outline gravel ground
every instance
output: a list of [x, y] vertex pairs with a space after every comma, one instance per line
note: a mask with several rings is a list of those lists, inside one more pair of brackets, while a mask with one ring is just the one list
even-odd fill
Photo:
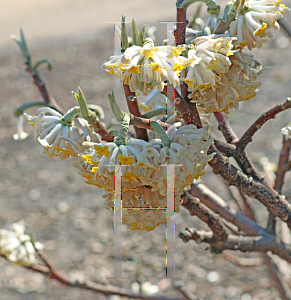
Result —
[[[0, 130], [0, 227], [5, 227], [21, 219], [25, 220], [28, 232], [32, 232], [37, 240], [45, 244], [47, 256], [59, 270], [73, 278], [81, 280], [106, 281], [106, 277], [113, 277], [114, 238], [113, 229], [113, 219], [109, 212], [104, 209], [100, 189], [86, 185], [73, 167], [74, 159], [61, 162], [57, 159], [50, 159], [41, 153], [41, 146], [33, 142], [33, 128], [25, 124], [25, 131], [30, 132], [30, 138], [20, 142], [11, 139], [17, 125], [13, 115], [14, 108], [24, 102], [39, 100], [40, 96], [31, 79], [22, 68], [23, 64], [20, 52], [4, 42], [4, 51], [0, 55], [0, 83], [1, 89]], [[70, 92], [80, 86], [89, 102], [102, 105], [107, 116], [111, 116], [106, 95], [112, 90], [112, 78], [100, 69], [103, 62], [113, 54], [113, 31], [104, 26], [96, 35], [87, 32], [83, 36], [76, 34], [69, 35], [64, 24], [64, 33], [40, 40], [27, 38], [33, 59], [50, 58], [55, 66], [50, 73], [43, 67], [40, 72], [55, 99], [66, 109], [77, 104]], [[175, 261], [177, 277], [184, 277], [183, 284], [200, 298], [212, 300], [235, 299], [257, 299], [268, 300], [279, 299], [265, 266], [239, 267], [226, 260], [222, 255], [211, 254], [205, 245], [198, 245], [191, 242], [184, 244], [178, 237], [178, 232], [186, 227], [208, 229], [198, 218], [189, 216], [189, 212], [182, 208], [180, 213], [176, 215], [176, 248]], [[291, 96], [289, 83], [291, 79], [290, 63], [291, 59], [290, 41], [285, 38], [284, 32], [279, 32], [275, 39], [264, 44], [262, 51], [252, 51], [263, 64], [270, 68], [260, 76], [263, 83], [256, 98], [241, 104], [240, 109], [230, 113], [229, 118], [238, 136], [264, 111], [285, 100], [287, 96]], [[161, 225], [152, 232], [132, 231], [124, 229], [122, 240], [124, 277], [131, 277], [131, 280], [118, 281], [108, 280], [112, 284], [130, 288], [135, 281], [148, 281], [159, 286], [160, 290], [165, 290], [164, 294], [179, 295], [172, 288], [169, 279], [160, 280], [165, 276], [166, 244], [165, 225]], [[2, 271], [0, 275], [0, 300], [96, 299], [107, 299], [103, 296], [84, 291], [65, 287], [2, 259], [0, 265]], [[281, 146], [280, 130], [290, 122], [291, 112], [287, 110], [275, 119], [270, 121], [257, 133], [254, 142], [246, 148], [253, 162], [257, 163], [260, 157], [265, 156], [272, 162], [277, 162]], [[222, 185], [222, 180], [208, 169], [203, 179], [204, 183], [232, 204], [226, 186]], [[257, 216], [263, 226], [266, 222], [266, 210], [255, 201]], [[290, 175], [287, 176], [284, 192], [291, 195]], [[248, 254], [233, 253], [242, 258], [259, 258], [258, 254]], [[145, 22], [147, 13], [139, 9], [138, 14]], [[288, 266], [281, 264], [284, 272], [288, 273]], [[113, 1], [117, 6], [120, 12], [122, 7], [119, 2]], [[218, 138], [222, 136], [215, 128], [214, 133]], [[83, 19], [79, 28], [86, 28]], [[166, 37], [159, 31], [159, 40]], [[104, 14], [110, 9], [104, 4]], [[161, 12], [166, 19], [169, 12]], [[36, 110], [30, 109], [28, 113], [33, 114]], [[92, 20], [88, 17], [88, 23], [92, 25]], [[291, 26], [290, 17], [286, 18]], [[120, 299], [112, 296], [111, 300]], [[161, 6], [167, 1], [161, 1]]]

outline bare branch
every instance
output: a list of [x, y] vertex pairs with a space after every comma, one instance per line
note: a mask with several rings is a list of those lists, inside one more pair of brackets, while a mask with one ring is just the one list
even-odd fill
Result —
[[283, 221], [287, 223], [288, 227], [291, 228], [291, 204], [288, 203], [285, 198], [275, 191], [269, 187], [260, 182], [252, 180], [235, 167], [229, 163], [228, 158], [224, 157], [217, 149], [213, 144], [209, 149], [209, 153], [215, 153], [214, 159], [209, 162], [215, 174], [220, 174], [225, 180], [229, 185], [233, 185], [239, 188], [248, 195], [255, 198], [267, 207], [268, 210], [277, 216]]
[[222, 241], [226, 239], [228, 234], [225, 226], [219, 218], [219, 217], [215, 215], [212, 211], [203, 204], [202, 203], [201, 204], [199, 199], [194, 197], [186, 191], [184, 191], [184, 193], [181, 197], [183, 200], [182, 206], [189, 210], [189, 211], [192, 216], [195, 215], [207, 224], [212, 231], [217, 241]]
[[252, 138], [257, 131], [271, 118], [275, 118], [277, 114], [291, 107], [291, 98], [288, 98], [287, 101], [282, 104], [278, 105], [266, 112], [261, 115], [248, 129], [237, 143], [237, 147], [241, 149], [242, 150], [244, 150], [248, 143], [251, 142]]
[[[135, 93], [131, 91], [128, 85], [124, 84], [123, 87], [125, 92], [127, 103], [130, 113], [138, 117], [142, 117], [142, 113], [140, 111], [137, 99]], [[144, 141], [148, 141], [148, 137], [146, 129], [135, 126], [136, 138], [146, 140]]]
[[[128, 290], [118, 287], [110, 285], [104, 285], [97, 283], [89, 281], [80, 282], [78, 281], [73, 281], [69, 279], [69, 277], [56, 270], [56, 269], [46, 257], [42, 252], [43, 251], [38, 250], [37, 252], [43, 262], [44, 262], [45, 266], [41, 265], [33, 264], [29, 266], [21, 266], [32, 271], [42, 274], [48, 278], [53, 279], [67, 286], [91, 291], [96, 293], [100, 293], [106, 296], [115, 295], [119, 295], [125, 297], [137, 299], [152, 300], [182, 300], [181, 298], [175, 297], [160, 296], [158, 295], [154, 296], [150, 296], [142, 294], [136, 294]], [[7, 258], [5, 256], [1, 255], [2, 257]]]

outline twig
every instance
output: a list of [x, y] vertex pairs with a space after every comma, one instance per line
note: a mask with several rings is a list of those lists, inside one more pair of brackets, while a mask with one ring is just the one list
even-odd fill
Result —
[[[290, 170], [289, 162], [289, 158], [291, 143], [291, 141], [283, 136], [283, 144], [279, 159], [278, 168], [278, 169], [276, 173], [276, 177], [274, 185], [274, 189], [280, 194], [281, 194], [282, 187], [284, 183], [284, 179], [285, 173], [289, 170]], [[275, 233], [276, 221], [276, 217], [274, 214], [270, 213], [269, 214], [267, 229], [269, 233]]]
[[243, 150], [245, 149], [248, 143], [252, 141], [252, 138], [257, 131], [271, 118], [275, 118], [277, 114], [287, 109], [291, 108], [291, 98], [288, 98], [287, 101], [282, 104], [276, 106], [268, 111], [264, 113], [250, 126], [237, 143], [237, 147]]
[[32, 66], [28, 63], [26, 61], [26, 71], [30, 74], [34, 81], [35, 86], [36, 85], [40, 92], [45, 102], [45, 104], [49, 105], [50, 101], [53, 105], [54, 110], [55, 109], [62, 114], [65, 114], [65, 112], [48, 92], [45, 84], [41, 78], [36, 70], [32, 69]]
[[[243, 172], [249, 176], [250, 176], [255, 180], [259, 181], [263, 181], [264, 178], [257, 172], [244, 150], [238, 147], [235, 148], [235, 150], [230, 152], [230, 146], [227, 144], [225, 146], [228, 147], [224, 150], [222, 150], [223, 154], [225, 151], [227, 154], [231, 154], [231, 156], [233, 156]], [[227, 143], [232, 144], [236, 145], [238, 141], [238, 137], [237, 136], [230, 125], [227, 117], [225, 113], [221, 112], [215, 112], [214, 114], [216, 118], [219, 123], [219, 127], [218, 128], [223, 134], [227, 142]], [[221, 148], [225, 148], [221, 142], [218, 146]]]
[[179, 233], [179, 237], [185, 242], [187, 242], [192, 239], [197, 243], [201, 243], [203, 242], [207, 243], [212, 247], [211, 251], [216, 253], [220, 253], [225, 250], [238, 250], [242, 252], [250, 251], [252, 252], [263, 251], [265, 252], [270, 250], [269, 239], [264, 236], [244, 236], [240, 235], [240, 236], [229, 234], [226, 240], [222, 241], [217, 241], [214, 236], [212, 232], [207, 232], [203, 230], [197, 230], [194, 228], [186, 228], [185, 230]]
[[220, 152], [224, 155], [228, 157], [233, 157], [235, 153], [236, 147], [235, 145], [224, 142], [217, 140], [214, 141], [215, 145]]
[[222, 254], [225, 259], [233, 263], [238, 266], [243, 267], [258, 266], [263, 264], [263, 260], [260, 258], [246, 258], [238, 257], [233, 255], [228, 252], [224, 251]]
[[249, 236], [263, 236], [267, 238], [270, 246], [270, 251], [286, 260], [286, 261], [291, 262], [291, 246], [287, 245], [282, 242], [277, 240], [275, 236], [269, 234], [265, 229], [261, 227], [255, 222], [251, 220], [242, 214], [228, 207], [224, 200], [214, 193], [208, 189], [201, 183], [195, 183], [191, 185], [191, 190], [188, 192], [195, 197], [199, 197], [200, 201], [209, 207], [213, 211], [218, 214], [223, 218], [237, 226], [242, 230]]
[[210, 166], [212, 167], [215, 174], [220, 174], [229, 185], [233, 185], [239, 188], [248, 195], [255, 198], [265, 205], [269, 211], [273, 213], [277, 216], [283, 221], [287, 223], [288, 227], [291, 228], [291, 204], [288, 203], [285, 198], [278, 193], [262, 183], [251, 179], [235, 167], [229, 163], [228, 158], [224, 157], [217, 149], [214, 145], [211, 145], [209, 149], [209, 154], [215, 152], [214, 159], [209, 162]]
[[233, 130], [230, 125], [228, 121], [228, 119], [225, 113], [221, 112], [215, 112], [214, 114], [219, 124], [219, 125], [218, 129], [222, 132], [227, 142], [227, 143], [234, 144], [238, 141], [238, 138]]
[[198, 298], [191, 292], [184, 286], [186, 285], [178, 284], [180, 283], [176, 284], [175, 283], [174, 288], [177, 290], [183, 295], [184, 299], [189, 300], [198, 300]]
[[219, 218], [219, 217], [215, 215], [212, 211], [203, 204], [202, 204], [198, 198], [195, 198], [190, 194], [186, 191], [184, 191], [184, 195], [180, 196], [183, 200], [183, 201], [182, 205], [189, 210], [191, 216], [195, 215], [207, 224], [212, 231], [214, 235], [216, 240], [221, 241], [225, 240], [226, 239], [228, 234], [225, 226]]
[[[175, 92], [175, 97], [176, 97], [173, 104], [174, 104], [176, 110], [181, 113], [183, 118], [186, 125], [191, 124], [193, 124], [197, 126], [197, 128], [201, 128], [202, 126], [198, 111], [197, 112], [196, 104], [194, 103], [189, 102], [176, 91]], [[167, 95], [167, 86], [166, 86], [163, 91], [163, 95]]]
[[[25, 268], [35, 272], [40, 273], [47, 277], [55, 280], [67, 286], [77, 288], [88, 290], [96, 293], [100, 293], [106, 296], [114, 295], [118, 295], [124, 297], [132, 298], [136, 299], [153, 300], [182, 300], [181, 298], [175, 297], [160, 296], [158, 295], [154, 296], [150, 296], [142, 294], [136, 294], [128, 290], [118, 287], [110, 285], [104, 285], [97, 283], [89, 281], [80, 282], [78, 281], [73, 281], [69, 279], [69, 277], [56, 270], [56, 269], [52, 264], [40, 250], [37, 250], [37, 252], [42, 261], [43, 261], [46, 266], [35, 264], [28, 266], [21, 265]], [[7, 259], [4, 255], [0, 255], [6, 259]]]
[[[142, 113], [140, 111], [137, 99], [135, 95], [135, 93], [131, 92], [131, 91], [128, 85], [124, 84], [123, 86], [126, 97], [127, 103], [130, 113], [138, 117], [142, 117]], [[135, 126], [136, 138], [146, 140], [144, 141], [148, 141], [148, 137], [146, 129]]]
[[99, 120], [97, 117], [93, 123], [93, 121], [89, 121], [89, 124], [94, 128], [95, 132], [96, 132], [101, 135], [102, 140], [106, 141], [107, 142], [112, 142], [114, 140], [114, 136], [110, 136], [109, 133], [109, 132]]
[[282, 299], [283, 300], [290, 300], [291, 298], [291, 291], [289, 286], [285, 279], [283, 274], [279, 270], [277, 265], [270, 255], [267, 254], [269, 253], [261, 253], [262, 256], [268, 269], [269, 273], [273, 280], [279, 292]]

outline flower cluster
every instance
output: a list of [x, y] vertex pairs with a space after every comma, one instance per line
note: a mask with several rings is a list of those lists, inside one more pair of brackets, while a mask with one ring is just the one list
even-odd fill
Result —
[[227, 112], [231, 108], [237, 108], [240, 101], [247, 101], [256, 96], [257, 88], [262, 84], [257, 79], [261, 72], [267, 68], [262, 67], [261, 63], [255, 59], [253, 55], [238, 51], [233, 54], [229, 59], [231, 64], [227, 72], [221, 76], [221, 82], [216, 89], [207, 89], [203, 91], [193, 91], [189, 96], [193, 102], [197, 103], [199, 107], [204, 107], [209, 112], [222, 111]]
[[[87, 140], [95, 141], [99, 141], [99, 138], [85, 119], [75, 117], [80, 113], [78, 106], [68, 111], [67, 114], [63, 116], [56, 111], [48, 107], [44, 107], [37, 110], [37, 116], [33, 116], [23, 113], [31, 125], [35, 126], [34, 133], [34, 139], [40, 143], [43, 147], [43, 153], [46, 153], [50, 157], [57, 156], [63, 159], [69, 158], [70, 156], [77, 157], [78, 153], [82, 152], [82, 143]], [[51, 114], [46, 116], [45, 113]]]
[[[204, 169], [207, 163], [212, 157], [212, 155], [207, 155], [207, 151], [212, 141], [209, 137], [210, 126], [198, 129], [193, 125], [184, 125], [177, 129], [177, 122], [168, 129], [167, 135], [171, 142], [169, 146], [163, 146], [161, 139], [153, 139], [149, 142], [132, 138], [128, 138], [125, 145], [117, 145], [113, 142], [104, 144], [86, 143], [88, 147], [86, 151], [83, 152], [75, 166], [79, 170], [79, 174], [87, 179], [86, 183], [105, 188], [105, 207], [113, 212], [114, 204], [114, 174], [115, 166], [122, 165], [122, 197], [123, 205], [132, 208], [166, 208], [167, 199], [167, 169], [165, 165], [177, 165], [175, 168], [175, 203], [176, 211], [179, 211], [179, 198], [184, 188], [192, 183], [194, 179], [204, 175]], [[167, 212], [163, 210], [156, 212], [151, 209], [145, 213], [143, 210], [126, 211], [123, 216], [123, 223], [132, 229], [139, 229], [152, 230], [161, 223], [167, 221]]]
[[113, 74], [122, 79], [123, 83], [129, 85], [131, 91], [134, 92], [138, 90], [143, 92], [143, 94], [147, 95], [151, 89], [156, 89], [161, 92], [164, 88], [164, 82], [168, 80], [172, 84], [176, 87], [180, 84], [178, 76], [180, 71], [188, 65], [189, 65], [190, 61], [184, 57], [179, 55], [185, 49], [182, 47], [169, 47], [165, 46], [155, 47], [153, 41], [147, 37], [142, 47], [134, 45], [134, 46], [127, 48], [123, 54], [114, 56], [107, 62], [102, 65], [102, 69], [106, 70], [109, 74]]
[[246, 1], [243, 7], [239, 9], [237, 16], [235, 21], [231, 23], [229, 33], [233, 36], [237, 36], [237, 40], [236, 44], [244, 46], [247, 46], [250, 50], [255, 47], [259, 48], [263, 45], [261, 44], [266, 41], [266, 37], [273, 38], [274, 36], [271, 29], [279, 30], [279, 25], [277, 21], [284, 16], [281, 14], [288, 12], [290, 9], [283, 4], [279, 4], [281, 0], [250, 0]]
[[31, 236], [24, 234], [25, 230], [25, 226], [24, 221], [20, 221], [12, 225], [12, 231], [4, 229], [0, 229], [0, 254], [6, 257], [9, 261], [17, 263], [26, 266], [32, 265], [36, 261], [35, 254], [35, 248], [39, 250], [44, 249], [44, 245], [38, 242], [34, 242], [34, 247], [31, 241]]

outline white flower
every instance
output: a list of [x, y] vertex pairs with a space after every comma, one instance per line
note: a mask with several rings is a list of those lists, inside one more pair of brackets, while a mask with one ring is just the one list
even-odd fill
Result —
[[153, 41], [147, 37], [143, 46], [144, 47], [135, 46], [129, 47], [122, 55], [114, 56], [107, 62], [103, 64], [102, 69], [105, 69], [109, 74], [113, 74], [118, 77], [122, 77], [123, 83], [129, 85], [131, 91], [134, 92], [138, 90], [144, 93], [144, 95], [148, 95], [151, 89], [156, 89], [161, 92], [164, 88], [164, 82], [167, 80], [176, 87], [180, 85], [179, 78], [179, 72], [190, 63], [188, 59], [178, 55], [185, 49], [182, 47], [173, 47], [170, 49], [166, 46], [155, 47]]
[[[157, 226], [163, 222], [167, 222], [167, 214], [165, 210], [153, 210], [154, 209], [165, 208], [167, 204], [167, 169], [165, 165], [171, 164], [176, 165], [175, 170], [175, 208], [178, 213], [180, 205], [179, 199], [185, 187], [192, 183], [194, 179], [204, 175], [204, 169], [208, 161], [212, 159], [213, 155], [207, 155], [207, 151], [212, 141], [209, 137], [210, 126], [198, 129], [193, 125], [186, 125], [182, 126], [180, 122], [171, 126], [167, 132], [168, 138], [172, 141], [169, 147], [163, 146], [161, 139], [154, 139], [149, 142], [133, 138], [128, 138], [125, 145], [116, 145], [114, 142], [101, 144], [91, 143], [87, 143], [88, 149], [80, 155], [79, 161], [75, 165], [81, 175], [87, 179], [86, 183], [105, 188], [105, 207], [113, 213], [114, 205], [114, 175], [115, 165], [123, 165], [122, 172], [122, 202], [124, 207], [135, 208], [134, 210], [123, 211], [123, 224], [125, 224], [131, 229], [153, 230]], [[145, 210], [147, 208], [152, 208], [152, 210]], [[138, 210], [140, 208], [144, 210]]]
[[[25, 224], [22, 220], [18, 222], [11, 225], [13, 232], [5, 229], [0, 229], [0, 254], [4, 256], [12, 262], [18, 263], [22, 265], [28, 266], [36, 262], [35, 254], [35, 250], [33, 245], [31, 242], [31, 236], [24, 234], [25, 230]], [[44, 249], [44, 245], [38, 242], [35, 242], [35, 247], [40, 250]]]
[[288, 12], [290, 9], [283, 4], [279, 5], [280, 0], [250, 0], [245, 2], [244, 6], [238, 11], [237, 17], [235, 21], [231, 23], [230, 30], [230, 35], [237, 36], [237, 40], [236, 44], [247, 46], [250, 50], [255, 47], [259, 48], [263, 45], [261, 44], [266, 41], [266, 37], [273, 38], [274, 36], [271, 29], [279, 30], [279, 25], [277, 21], [284, 16], [281, 14]]
[[236, 38], [225, 35], [212, 35], [210, 36], [200, 37], [193, 40], [194, 49], [188, 51], [188, 58], [193, 60], [191, 64], [187, 68], [186, 77], [179, 79], [188, 85], [189, 91], [197, 91], [195, 90], [203, 91], [209, 88], [215, 89], [220, 82], [221, 76], [227, 72], [231, 64], [229, 57], [234, 54], [232, 42]]
[[228, 72], [221, 76], [221, 82], [215, 90], [209, 88], [203, 91], [194, 91], [188, 96], [200, 107], [205, 108], [208, 112], [223, 111], [227, 114], [230, 108], [237, 108], [240, 101], [247, 101], [256, 96], [257, 89], [262, 83], [257, 81], [258, 77], [264, 69], [259, 61], [255, 59], [253, 55], [238, 51], [229, 57], [231, 64], [228, 70]]
[[[63, 159], [69, 158], [70, 156], [77, 157], [82, 150], [82, 143], [86, 140], [99, 141], [98, 137], [86, 120], [81, 118], [74, 118], [77, 114], [74, 109], [70, 110], [67, 114], [63, 116], [56, 111], [47, 107], [37, 109], [38, 116], [31, 116], [25, 113], [24, 114], [27, 119], [28, 119], [29, 123], [35, 126], [34, 135], [35, 140], [39, 142], [43, 147], [43, 153], [46, 153], [50, 157], [57, 156]], [[51, 114], [47, 116], [44, 114], [46, 113]]]
[[283, 128], [282, 127], [281, 133], [285, 136], [289, 138], [291, 137], [291, 122], [290, 124]]
[[22, 140], [26, 139], [29, 135], [29, 133], [24, 132], [23, 129], [23, 115], [20, 115], [17, 119], [17, 133], [13, 135], [13, 139], [16, 140]]

